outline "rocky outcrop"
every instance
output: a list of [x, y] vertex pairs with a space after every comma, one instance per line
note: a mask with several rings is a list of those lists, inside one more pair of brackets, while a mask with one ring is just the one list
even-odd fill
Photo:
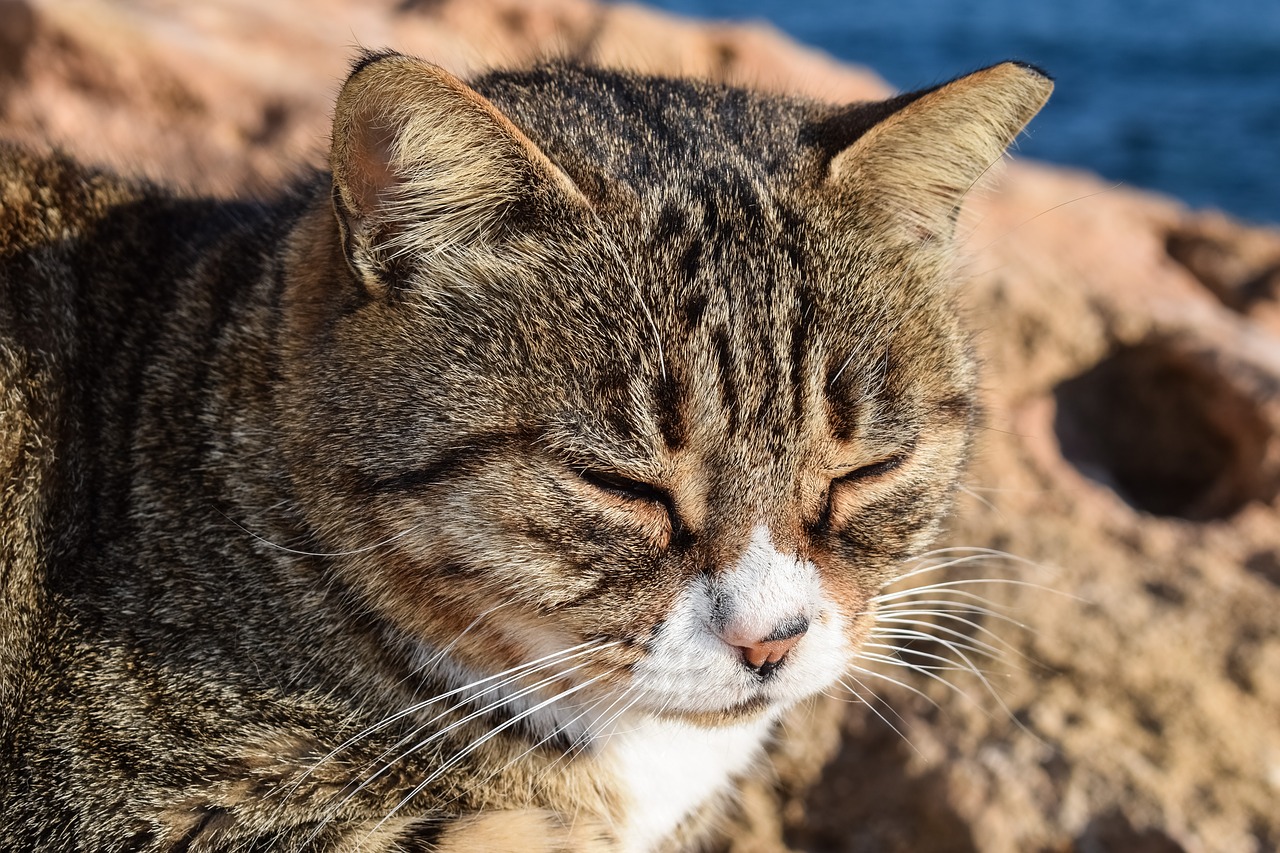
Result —
[[[1265, 851], [1280, 845], [1280, 433], [1280, 234], [1062, 169], [1017, 163], [965, 213], [967, 299], [986, 362], [987, 423], [959, 510], [936, 562], [956, 562], [916, 580], [993, 582], [939, 587], [930, 598], [983, 603], [962, 621], [919, 612], [945, 629], [903, 656], [923, 666], [963, 654], [987, 675], [876, 666], [844, 717], [844, 737], [827, 769], [815, 778], [812, 755], [779, 755], [782, 811], [761, 799], [735, 847], [741, 851], [769, 849], [778, 814], [794, 848], [819, 851]], [[462, 72], [560, 55], [846, 100], [880, 97], [888, 88], [875, 76], [796, 45], [764, 25], [734, 26], [678, 20], [640, 7], [573, 0], [412, 0], [357, 3], [352, 0], [162, 4], [100, 0], [0, 0], [0, 134], [56, 143], [85, 159], [224, 195], [273, 187], [322, 157], [331, 99], [356, 46], [396, 46]]]

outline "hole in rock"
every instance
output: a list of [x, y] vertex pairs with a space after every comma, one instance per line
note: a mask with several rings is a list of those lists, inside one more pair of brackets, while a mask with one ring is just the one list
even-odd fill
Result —
[[1113, 489], [1135, 508], [1152, 514], [1202, 520], [1228, 517], [1250, 500], [1273, 498], [1277, 485], [1268, 478], [1263, 461], [1273, 432], [1255, 404], [1206, 363], [1166, 343], [1154, 342], [1119, 349], [1088, 371], [1059, 384], [1054, 392], [1057, 405], [1054, 426], [1063, 455], [1085, 475]]

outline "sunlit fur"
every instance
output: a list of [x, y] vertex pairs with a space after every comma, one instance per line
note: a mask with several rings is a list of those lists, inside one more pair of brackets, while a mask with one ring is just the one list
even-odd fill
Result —
[[[389, 53], [363, 56], [337, 99], [329, 173], [271, 204], [194, 201], [84, 170], [64, 160], [0, 149], [0, 422], [17, 437], [0, 447], [4, 572], [1, 673], [6, 753], [0, 769], [0, 840], [5, 849], [408, 850], [643, 851], [692, 847], [711, 839], [740, 779], [757, 771], [783, 712], [838, 683], [939, 616], [931, 634], [963, 661], [990, 648], [980, 632], [948, 640], [946, 620], [967, 621], [950, 586], [915, 600], [883, 589], [932, 538], [956, 488], [975, 422], [975, 364], [953, 305], [950, 227], [962, 198], [1048, 96], [1050, 82], [1036, 70], [1008, 63], [881, 104], [839, 107], [729, 88], [561, 65], [486, 76], [469, 86], [429, 63]], [[744, 646], [803, 633], [783, 658], [757, 670], [744, 664]]]

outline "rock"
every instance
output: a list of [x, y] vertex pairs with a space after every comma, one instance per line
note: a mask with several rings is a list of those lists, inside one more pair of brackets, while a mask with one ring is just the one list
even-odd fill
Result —
[[1222, 215], [1207, 215], [1191, 219], [1169, 232], [1166, 250], [1229, 308], [1245, 314], [1280, 332], [1280, 229], [1244, 228]]
[[[875, 669], [844, 712], [827, 703], [812, 714], [843, 713], [843, 743], [819, 776], [819, 759], [834, 750], [817, 735], [776, 758], [780, 792], [752, 790], [753, 815], [734, 842], [735, 852], [775, 850], [779, 814], [794, 848], [828, 851], [1263, 851], [1280, 841], [1280, 437], [1280, 234], [1066, 170], [1019, 162], [966, 208], [966, 297], [986, 365], [986, 427], [945, 547], [928, 559], [955, 561], [925, 579], [992, 581], [949, 589], [980, 594], [986, 610], [941, 623], [940, 640], [907, 653], [970, 657], [988, 676]], [[881, 98], [889, 89], [874, 75], [793, 43], [764, 24], [730, 25], [682, 20], [634, 5], [599, 5], [588, 0], [292, 0], [159, 5], [133, 0], [0, 0], [0, 134], [60, 144], [82, 158], [224, 195], [274, 186], [322, 160], [331, 100], [356, 44], [417, 52], [461, 73], [560, 55], [646, 70], [692, 74], [835, 100]], [[979, 643], [1004, 649], [990, 661]]]
[[0, 0], [0, 85], [7, 87], [22, 76], [26, 56], [34, 35], [35, 13], [25, 0]]

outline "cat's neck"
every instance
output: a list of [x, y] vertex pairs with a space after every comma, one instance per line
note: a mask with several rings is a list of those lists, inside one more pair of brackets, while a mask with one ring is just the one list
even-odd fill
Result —
[[618, 831], [626, 852], [633, 853], [651, 850], [702, 809], [733, 791], [730, 783], [763, 758], [763, 749], [773, 725], [773, 716], [761, 716], [739, 725], [710, 728], [644, 715], [620, 721], [614, 732], [601, 743], [602, 758], [609, 763], [623, 796], [622, 815]]

